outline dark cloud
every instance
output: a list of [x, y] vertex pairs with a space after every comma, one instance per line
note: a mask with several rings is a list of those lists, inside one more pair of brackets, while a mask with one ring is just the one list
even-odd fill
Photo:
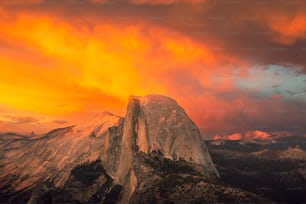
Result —
[[68, 105], [69, 104], [59, 104], [56, 106], [60, 107], [64, 107]]
[[271, 87], [273, 88], [277, 88], [281, 85], [278, 84], [276, 84]]
[[16, 116], [12, 116], [6, 115], [8, 116], [3, 116], [9, 119], [10, 120], [9, 122], [21, 124], [28, 123], [35, 123], [40, 121], [40, 119], [38, 118], [27, 116], [22, 116], [20, 117]]
[[53, 120], [52, 122], [56, 124], [60, 124], [60, 125], [64, 124], [68, 124], [69, 122], [65, 120]]
[[[220, 104], [229, 104], [232, 108], [230, 109], [220, 106], [220, 109], [215, 109], [220, 116], [220, 110], [222, 117], [216, 118], [215, 123], [222, 124], [218, 127], [206, 126], [202, 126], [204, 132], [212, 134], [210, 135], [230, 132], [233, 133], [237, 131], [260, 130], [269, 132], [282, 131], [288, 131], [296, 135], [304, 135], [306, 124], [306, 115], [304, 111], [306, 110], [306, 105], [303, 103], [288, 101], [287, 102], [280, 99], [253, 99], [237, 94], [235, 98], [233, 96], [229, 99], [219, 98], [219, 101], [224, 101]], [[215, 118], [208, 117], [202, 121], [204, 125], [206, 120], [208, 124]], [[238, 101], [236, 97], [240, 97]]]
[[[95, 18], [100, 19], [101, 23], [106, 19], [116, 21], [121, 21], [127, 23], [134, 23], [138, 21], [145, 21], [155, 25], [167, 27], [187, 35], [200, 43], [209, 44], [212, 48], [216, 48], [221, 52], [226, 52], [255, 64], [279, 64], [285, 66], [293, 65], [302, 66], [305, 72], [306, 59], [305, 57], [306, 49], [306, 29], [299, 28], [305, 24], [296, 25], [306, 19], [304, 12], [306, 9], [306, 1], [294, 1], [284, 0], [278, 1], [274, 0], [264, 1], [253, 0], [247, 1], [219, 0], [208, 0], [204, 1], [198, 0], [193, 1], [171, 0], [164, 1], [160, 0], [153, 4], [153, 1], [143, 0], [123, 0], [119, 1], [79, 0], [62, 1], [56, 0], [30, 0], [30, 5], [26, 5], [25, 3], [9, 5], [10, 9], [27, 9], [33, 12], [47, 11], [57, 13], [66, 18], [72, 17], [77, 18]], [[291, 26], [291, 33], [283, 33], [281, 26]], [[300, 16], [300, 21], [295, 21]], [[187, 3], [189, 2], [194, 2], [197, 4]]]

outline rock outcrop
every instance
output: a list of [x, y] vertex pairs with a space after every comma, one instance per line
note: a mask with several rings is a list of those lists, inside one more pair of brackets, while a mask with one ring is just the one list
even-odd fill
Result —
[[161, 95], [150, 95], [143, 97], [130, 97], [130, 102], [135, 109], [133, 110], [127, 110], [134, 113], [133, 118], [137, 118], [134, 124], [134, 130], [136, 134], [135, 141], [136, 139], [136, 150], [148, 153], [157, 150], [161, 150], [166, 157], [175, 160], [181, 159], [196, 164], [201, 165], [206, 173], [213, 176], [217, 176], [218, 174], [213, 164], [207, 149], [206, 145], [201, 142], [202, 140], [199, 130], [191, 119], [187, 115], [183, 109], [172, 99]]
[[124, 126], [124, 131], [122, 139], [122, 148], [120, 162], [118, 170], [118, 178], [120, 183], [129, 183], [129, 197], [135, 189], [137, 184], [137, 179], [134, 175], [134, 168], [132, 165], [136, 152], [142, 152], [147, 154], [153, 151], [161, 151], [165, 157], [174, 160], [183, 160], [189, 162], [199, 169], [204, 175], [209, 176], [218, 177], [218, 173], [213, 164], [210, 156], [206, 147], [202, 142], [200, 132], [196, 126], [187, 115], [183, 109], [172, 99], [165, 96], [157, 95], [150, 95], [142, 97], [131, 96], [129, 99]]

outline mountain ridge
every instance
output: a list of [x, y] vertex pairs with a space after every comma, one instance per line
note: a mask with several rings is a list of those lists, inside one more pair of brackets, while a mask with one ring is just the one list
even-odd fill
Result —
[[[202, 201], [222, 201], [226, 198], [245, 200], [248, 196], [255, 200], [261, 200], [254, 195], [238, 190], [231, 190], [220, 181], [219, 175], [213, 163], [207, 148], [201, 139], [199, 130], [183, 109], [171, 98], [159, 95], [150, 95], [142, 97], [130, 96], [125, 118], [107, 112], [99, 115], [99, 117], [83, 124], [54, 130], [40, 138], [33, 140], [26, 138], [22, 140], [13, 140], [9, 145], [5, 141], [0, 143], [0, 170], [5, 173], [0, 175], [0, 198], [5, 196], [7, 203], [13, 203], [25, 195], [28, 203], [36, 203], [46, 199], [55, 202], [71, 201], [75, 202], [86, 203], [93, 201], [102, 202], [113, 197], [115, 203], [138, 203], [141, 195], [148, 196], [147, 202], [158, 198], [158, 193], [152, 195], [147, 194], [148, 186], [163, 186], [165, 178], [173, 178], [173, 189], [186, 188], [183, 183], [175, 181], [183, 179], [185, 174], [189, 175], [190, 186], [197, 185], [192, 181], [198, 181], [198, 176], [203, 183], [217, 182], [218, 185], [208, 185], [213, 194], [205, 198], [206, 190], [202, 190]], [[180, 202], [181, 198], [165, 194], [163, 199]], [[224, 197], [220, 190], [212, 190], [215, 188], [228, 189], [230, 193]], [[148, 192], [155, 192], [155, 187]]]

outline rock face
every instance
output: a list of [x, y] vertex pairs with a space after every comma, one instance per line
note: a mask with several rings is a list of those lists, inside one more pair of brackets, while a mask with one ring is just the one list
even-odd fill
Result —
[[[190, 119], [185, 112], [173, 99], [159, 95], [150, 95], [143, 97], [130, 96], [125, 119], [123, 139], [122, 142], [122, 149], [118, 174], [120, 183], [129, 182], [131, 194], [135, 189], [137, 184], [137, 178], [133, 177], [134, 172], [132, 164], [136, 152], [142, 152], [147, 154], [153, 151], [161, 151], [165, 157], [174, 160], [185, 160], [197, 166], [205, 175], [210, 176], [217, 177], [218, 173], [213, 164], [211, 158], [205, 145], [201, 141], [200, 133], [197, 127]], [[130, 178], [126, 178], [127, 172], [130, 172]]]
[[[0, 135], [0, 171], [5, 173], [0, 173], [0, 200], [10, 203], [20, 202], [21, 199], [30, 203], [48, 202], [97, 203], [127, 203], [150, 202], [155, 199], [159, 199], [158, 189], [163, 189], [165, 179], [175, 178], [175, 189], [184, 189], [187, 193], [190, 186], [213, 186], [208, 188], [214, 188], [223, 184], [210, 185], [209, 182], [219, 182], [219, 175], [213, 164], [205, 144], [201, 140], [200, 132], [181, 107], [173, 100], [167, 97], [159, 95], [150, 95], [143, 97], [130, 96], [125, 119], [109, 113], [103, 113], [92, 120], [76, 126], [54, 130], [40, 138], [34, 137], [23, 137], [19, 135]], [[220, 187], [219, 190], [209, 190], [202, 191], [202, 199], [208, 191], [214, 193], [208, 197], [203, 201], [225, 201], [218, 198]], [[165, 194], [162, 199], [166, 201], [199, 201], [190, 199], [201, 191], [200, 187], [190, 195], [187, 200], [181, 200], [176, 197], [172, 199]], [[182, 186], [184, 178], [188, 178], [188, 186]], [[192, 181], [202, 181], [199, 185]], [[230, 194], [228, 196], [234, 199], [234, 195]], [[147, 186], [154, 186], [151, 190]], [[238, 194], [240, 190], [234, 190]], [[176, 191], [172, 195], [178, 195]], [[149, 195], [148, 192], [155, 193]]]
[[116, 169], [117, 165], [115, 156], [120, 154], [118, 147], [121, 140], [121, 129], [123, 122], [122, 118], [109, 113], [103, 113], [95, 117], [92, 121], [84, 122], [82, 125], [58, 129], [52, 131], [40, 138], [34, 139], [27, 137], [9, 137], [4, 135], [3, 140], [0, 140], [0, 154], [2, 158], [0, 161], [0, 171], [5, 173], [0, 173], [0, 185], [9, 187], [8, 190], [12, 187], [17, 191], [31, 188], [43, 181], [52, 181], [55, 187], [62, 188], [69, 176], [71, 170], [78, 164], [88, 161], [92, 161], [100, 159], [105, 163], [105, 168], [112, 174]]

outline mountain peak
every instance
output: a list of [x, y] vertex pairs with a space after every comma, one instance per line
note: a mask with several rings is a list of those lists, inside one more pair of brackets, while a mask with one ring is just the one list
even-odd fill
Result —
[[[154, 151], [161, 151], [168, 158], [175, 160], [183, 159], [184, 160], [201, 166], [203, 170], [211, 174], [218, 175], [205, 145], [202, 144], [200, 132], [192, 120], [188, 117], [183, 108], [179, 106], [175, 100], [165, 96], [153, 94], [142, 97], [136, 96], [130, 96], [125, 119], [123, 142], [123, 163], [131, 162], [133, 153], [138, 151], [146, 153]], [[126, 168], [131, 165], [127, 165]]]
[[130, 96], [129, 98], [129, 102], [134, 102], [139, 103], [142, 107], [146, 107], [148, 110], [149, 108], [152, 110], [157, 109], [161, 110], [161, 108], [168, 108], [176, 106], [178, 106], [177, 102], [173, 99], [169, 97], [163, 95], [155, 94], [149, 94], [151, 95], [141, 96]]

